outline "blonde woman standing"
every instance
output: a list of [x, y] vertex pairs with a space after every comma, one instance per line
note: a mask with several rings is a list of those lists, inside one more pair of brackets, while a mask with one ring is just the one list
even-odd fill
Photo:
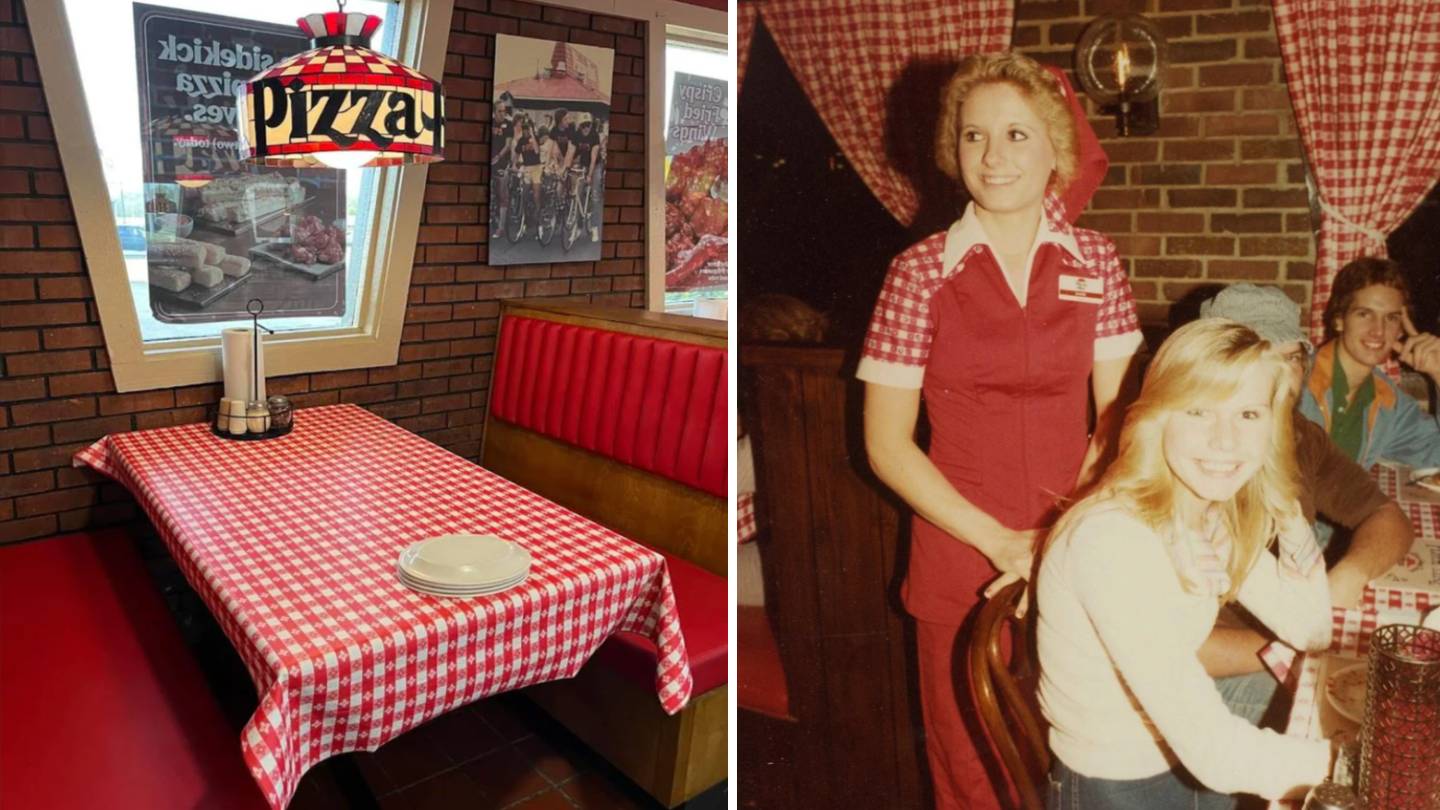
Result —
[[[892, 262], [873, 316], [856, 376], [865, 382], [866, 449], [874, 472], [914, 510], [908, 570], [901, 596], [915, 620], [925, 747], [938, 809], [995, 810], [1006, 787], [1003, 774], [985, 767], [986, 742], [957, 647], [983, 596], [1030, 574], [1035, 540], [1058, 513], [1056, 502], [1074, 489], [1089, 449], [1094, 463], [1124, 402], [1121, 394], [1132, 357], [1142, 342], [1128, 281], [1111, 242], [1098, 233], [1070, 225], [1104, 175], [1106, 160], [1062, 76], [1017, 53], [973, 55], [962, 63], [943, 92], [936, 144], [938, 169], [966, 190], [972, 202], [952, 226], [913, 245]], [[923, 397], [932, 437], [923, 451], [914, 438]], [[1100, 417], [1094, 445], [1087, 434], [1087, 405], [1092, 394]]]
[[[1223, 603], [1236, 600], [1275, 633], [1298, 649], [1321, 650], [1330, 642], [1330, 601], [1323, 560], [1299, 505], [1292, 433], [1293, 394], [1284, 360], [1250, 328], [1224, 319], [1204, 319], [1179, 329], [1158, 351], [1139, 397], [1126, 416], [1117, 456], [1091, 493], [1066, 513], [1054, 530], [1038, 571], [1037, 591], [1041, 705], [1051, 725], [1052, 769], [1049, 806], [1056, 810], [1155, 810], [1233, 806], [1227, 794], [1247, 792], [1270, 798], [1298, 795], [1328, 774], [1331, 744], [1279, 735], [1232, 715], [1196, 656]], [[1278, 555], [1262, 553], [1272, 540], [1278, 542]]]

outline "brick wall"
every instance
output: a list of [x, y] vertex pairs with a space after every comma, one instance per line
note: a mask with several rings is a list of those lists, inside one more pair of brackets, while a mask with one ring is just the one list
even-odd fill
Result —
[[1169, 41], [1169, 63], [1161, 103], [1161, 124], [1156, 136], [1117, 138], [1113, 117], [1099, 115], [1091, 120], [1112, 162], [1109, 175], [1080, 223], [1110, 235], [1127, 263], [1143, 322], [1164, 323], [1172, 304], [1200, 285], [1241, 281], [1280, 285], [1299, 302], [1308, 301], [1315, 257], [1300, 140], [1292, 114], [1269, 3], [1264, 0], [1016, 0], [1014, 46], [1033, 57], [1073, 70], [1073, 48], [1085, 26], [1098, 14], [1140, 12], [1157, 23]]
[[[632, 21], [508, 0], [456, 0], [444, 76], [447, 104], [447, 161], [431, 166], [398, 363], [394, 366], [274, 378], [269, 391], [288, 395], [300, 406], [355, 402], [468, 458], [478, 455], [500, 298], [542, 296], [626, 306], [644, 306], [645, 26]], [[69, 467], [71, 454], [106, 433], [200, 421], [219, 397], [218, 384], [123, 394], [115, 391], [31, 42], [20, 0], [0, 0], [0, 365], [0, 544], [136, 518], [139, 512], [125, 491], [98, 475]], [[616, 49], [602, 256], [597, 262], [495, 267], [487, 265], [489, 103], [496, 32], [567, 41]]]

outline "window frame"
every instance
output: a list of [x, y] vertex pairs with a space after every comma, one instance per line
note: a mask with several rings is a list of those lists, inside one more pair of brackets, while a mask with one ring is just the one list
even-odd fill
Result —
[[[144, 344], [88, 108], [65, 7], [61, 0], [24, 0], [32, 38], [98, 312], [117, 392], [123, 393], [221, 381], [220, 336]], [[279, 332], [266, 338], [266, 367], [273, 376], [392, 365], [397, 362], [428, 170], [423, 164], [399, 168], [378, 169], [374, 221], [368, 235], [369, 271], [358, 297], [356, 322], [352, 327]], [[430, 76], [444, 75], [454, 0], [410, 0], [400, 9], [397, 57]]]

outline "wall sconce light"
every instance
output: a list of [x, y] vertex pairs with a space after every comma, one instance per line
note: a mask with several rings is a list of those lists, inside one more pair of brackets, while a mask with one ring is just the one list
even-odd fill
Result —
[[1104, 15], [1096, 18], [1082, 33], [1075, 50], [1075, 67], [1082, 86], [1101, 111], [1116, 115], [1117, 134], [1121, 136], [1154, 134], [1159, 124], [1159, 98], [1166, 59], [1166, 39], [1153, 22], [1138, 14], [1124, 15]]

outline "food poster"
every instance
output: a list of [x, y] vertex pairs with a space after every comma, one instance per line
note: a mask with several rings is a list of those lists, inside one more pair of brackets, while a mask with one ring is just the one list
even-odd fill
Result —
[[297, 28], [136, 3], [134, 13], [145, 185], [146, 249], [151, 310], [159, 322], [198, 323], [248, 319], [247, 300], [263, 299], [267, 317], [336, 316], [344, 314], [347, 216], [344, 171], [277, 169], [239, 160], [236, 96], [248, 79], [279, 60], [309, 48], [310, 42]]
[[726, 81], [679, 72], [675, 73], [666, 136], [666, 195], [665, 218], [666, 263], [666, 303], [726, 294], [728, 274], [728, 142], [727, 137], [728, 87]]
[[489, 264], [500, 265], [600, 260], [614, 56], [612, 49], [497, 34], [491, 132], [491, 174], [489, 212]]

